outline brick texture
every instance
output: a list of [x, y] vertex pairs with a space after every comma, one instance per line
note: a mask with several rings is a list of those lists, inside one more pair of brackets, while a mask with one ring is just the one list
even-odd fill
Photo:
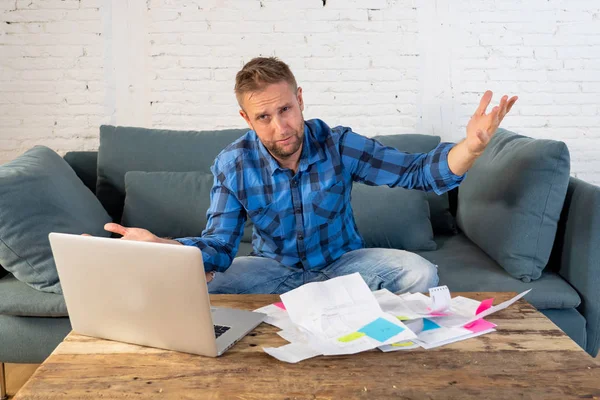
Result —
[[[525, 135], [565, 141], [571, 150], [572, 175], [600, 185], [600, 5], [590, 1], [462, 0], [444, 8], [434, 0], [146, 0], [0, 0], [0, 164], [9, 160], [36, 144], [44, 144], [60, 152], [98, 148], [98, 125], [106, 123], [185, 129], [244, 127], [233, 93], [234, 76], [242, 65], [256, 55], [275, 55], [289, 63], [305, 93], [306, 118], [320, 117], [332, 125], [345, 124], [366, 135], [418, 132], [441, 135], [443, 140], [457, 141], [464, 137], [466, 124], [486, 88], [494, 91], [496, 104], [502, 94], [517, 95], [521, 98], [502, 126]], [[130, 15], [114, 15], [125, 10], [138, 9]], [[128, 40], [127, 32], [134, 32], [136, 40]]]

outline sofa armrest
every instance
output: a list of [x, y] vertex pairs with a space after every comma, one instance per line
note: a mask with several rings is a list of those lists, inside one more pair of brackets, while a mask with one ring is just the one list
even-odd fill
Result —
[[578, 310], [585, 318], [587, 322], [587, 342], [586, 351], [593, 356], [597, 355], [600, 344], [600, 187], [588, 183], [575, 178], [571, 177], [557, 232], [551, 263], [558, 270], [559, 274], [577, 290], [582, 300]]

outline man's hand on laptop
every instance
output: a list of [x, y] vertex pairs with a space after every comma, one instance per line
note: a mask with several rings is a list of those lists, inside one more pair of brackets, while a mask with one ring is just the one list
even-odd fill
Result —
[[[121, 239], [126, 240], [141, 241], [148, 242], [183, 245], [179, 242], [174, 240], [158, 237], [146, 229], [127, 227], [114, 223], [107, 223], [104, 227], [104, 229], [110, 232], [122, 235]], [[209, 282], [214, 278], [214, 272], [206, 272], [206, 281]], [[83, 235], [90, 236], [85, 234]]]
[[181, 245], [181, 243], [177, 241], [169, 239], [161, 238], [155, 235], [146, 229], [129, 227], [125, 227], [121, 225], [114, 223], [107, 223], [104, 227], [104, 229], [110, 232], [122, 235], [121, 239], [126, 240], [140, 241], [149, 242], [171, 244], [176, 244]]

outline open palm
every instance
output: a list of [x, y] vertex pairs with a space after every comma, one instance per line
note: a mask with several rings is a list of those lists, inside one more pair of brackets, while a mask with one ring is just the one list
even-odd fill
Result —
[[493, 108], [490, 113], [486, 114], [486, 110], [492, 99], [493, 93], [488, 90], [482, 97], [478, 108], [470, 120], [467, 126], [467, 136], [466, 141], [467, 149], [473, 154], [477, 156], [481, 155], [494, 134], [498, 128], [503, 119], [518, 99], [516, 95], [509, 99], [506, 95], [501, 98], [500, 105]]

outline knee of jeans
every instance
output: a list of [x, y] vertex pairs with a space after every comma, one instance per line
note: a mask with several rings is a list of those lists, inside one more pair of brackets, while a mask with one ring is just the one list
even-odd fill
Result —
[[428, 262], [424, 263], [422, 267], [415, 271], [416, 274], [420, 274], [416, 277], [413, 292], [428, 292], [429, 288], [436, 287], [439, 281], [437, 266]]

